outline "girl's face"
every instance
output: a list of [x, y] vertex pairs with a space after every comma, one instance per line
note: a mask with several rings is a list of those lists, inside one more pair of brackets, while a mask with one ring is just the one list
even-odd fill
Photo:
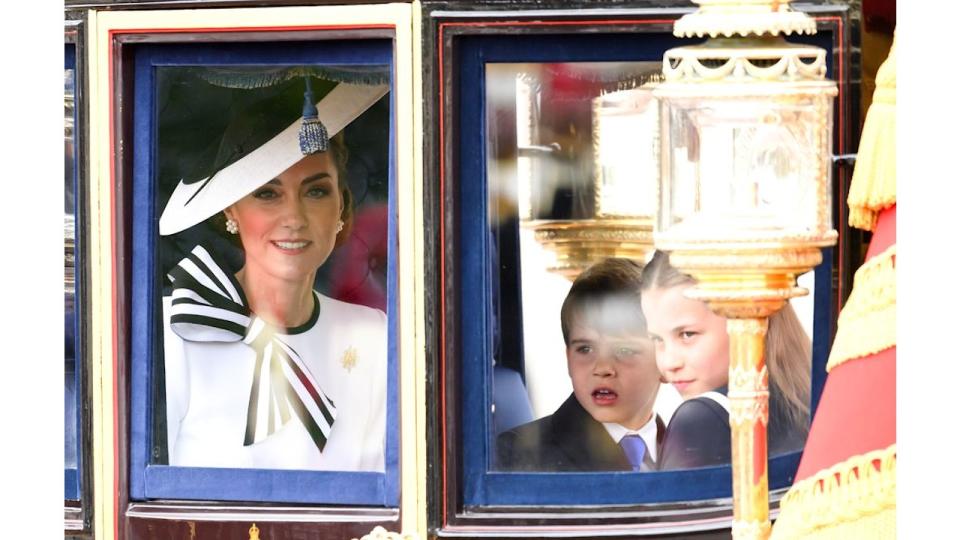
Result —
[[692, 285], [681, 285], [667, 288], [655, 288], [642, 292], [641, 299], [643, 312], [647, 320], [650, 336], [656, 347], [657, 365], [664, 378], [676, 388], [685, 400], [728, 384], [729, 342], [726, 327], [726, 319], [713, 313], [704, 302], [687, 298], [682, 293]]
[[236, 220], [246, 259], [243, 271], [255, 275], [266, 275], [284, 281], [312, 280], [318, 267], [324, 263], [332, 251], [336, 241], [337, 223], [344, 207], [339, 188], [338, 173], [329, 152], [308, 155], [268, 182], [226, 209], [226, 217]]

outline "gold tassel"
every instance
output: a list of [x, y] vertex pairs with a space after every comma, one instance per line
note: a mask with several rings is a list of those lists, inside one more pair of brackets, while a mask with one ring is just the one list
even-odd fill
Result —
[[837, 332], [826, 369], [829, 371], [849, 360], [866, 356], [896, 345], [896, 244], [873, 257], [858, 269], [854, 277], [854, 286], [851, 294], [838, 319]]
[[798, 538], [818, 540], [892, 539], [896, 537], [896, 444], [887, 448], [854, 456], [793, 485], [781, 501], [779, 517], [773, 527], [771, 540], [785, 540]]
[[896, 65], [895, 54], [896, 40], [894, 39], [889, 55], [878, 70], [873, 101], [867, 113], [863, 129], [855, 168], [847, 201], [850, 209], [848, 222], [850, 226], [871, 231], [875, 228], [878, 213], [896, 203]]

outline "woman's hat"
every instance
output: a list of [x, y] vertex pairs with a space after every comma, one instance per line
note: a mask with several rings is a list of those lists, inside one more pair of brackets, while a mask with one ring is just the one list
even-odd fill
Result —
[[[159, 231], [162, 236], [175, 234], [201, 222], [218, 213], [286, 170], [307, 155], [326, 150], [328, 137], [333, 137], [375, 103], [389, 91], [389, 85], [382, 83], [370, 84], [322, 80], [318, 82], [319, 94], [324, 95], [314, 106], [310, 75], [304, 78], [288, 80], [267, 92], [259, 92], [263, 99], [238, 101], [232, 118], [219, 137], [215, 153], [207, 152], [198, 159], [200, 166], [191, 171], [182, 172], [178, 184], [167, 202], [159, 221]], [[289, 96], [299, 97], [300, 104]]]

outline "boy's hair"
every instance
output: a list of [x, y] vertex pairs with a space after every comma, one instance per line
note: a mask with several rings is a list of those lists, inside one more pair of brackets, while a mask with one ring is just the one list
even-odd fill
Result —
[[592, 265], [581, 273], [573, 283], [563, 303], [560, 315], [562, 332], [565, 344], [569, 346], [569, 338], [572, 325], [583, 318], [587, 320], [590, 327], [617, 334], [636, 333], [646, 336], [646, 322], [641, 310], [640, 295], [640, 279], [643, 267], [633, 260], [621, 258], [608, 258]]

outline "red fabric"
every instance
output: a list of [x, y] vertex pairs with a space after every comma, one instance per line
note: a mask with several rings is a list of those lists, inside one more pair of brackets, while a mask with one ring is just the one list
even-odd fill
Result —
[[[761, 423], [757, 422], [754, 426], [753, 438], [754, 444], [758, 448], [763, 448], [762, 456], [768, 456], [767, 439], [767, 431]], [[761, 478], [767, 475], [767, 465], [766, 460], [762, 458], [760, 453], [754, 453], [754, 459], [753, 466], [754, 476], [752, 479], [753, 485], [758, 485]]]
[[[896, 347], [891, 347], [876, 354], [848, 361], [834, 368], [829, 375], [815, 415], [795, 481], [802, 480], [853, 456], [888, 447], [896, 442]], [[896, 204], [880, 213], [866, 256], [868, 261], [896, 243]]]
[[[549, 67], [549, 74], [553, 77], [547, 77], [549, 82], [545, 89], [544, 93], [549, 95], [549, 102], [564, 101], [576, 101], [581, 102], [586, 101], [589, 107], [589, 100], [600, 94], [602, 87], [601, 81], [595, 80], [589, 80], [587, 73], [571, 64], [560, 64]], [[548, 102], [545, 98], [544, 103]]]
[[388, 208], [386, 204], [376, 204], [364, 208], [354, 215], [352, 228], [348, 241], [336, 250], [331, 258], [330, 296], [343, 301], [364, 305], [385, 311], [387, 290], [386, 281], [388, 256], [387, 251]]
[[802, 480], [849, 458], [870, 451], [885, 448], [896, 442], [896, 346], [874, 355], [848, 361], [832, 370], [827, 380], [810, 432], [797, 474], [796, 481]]
[[876, 226], [866, 256], [866, 261], [879, 254], [892, 245], [896, 243], [896, 204], [882, 211], [881, 211], [878, 217]]

